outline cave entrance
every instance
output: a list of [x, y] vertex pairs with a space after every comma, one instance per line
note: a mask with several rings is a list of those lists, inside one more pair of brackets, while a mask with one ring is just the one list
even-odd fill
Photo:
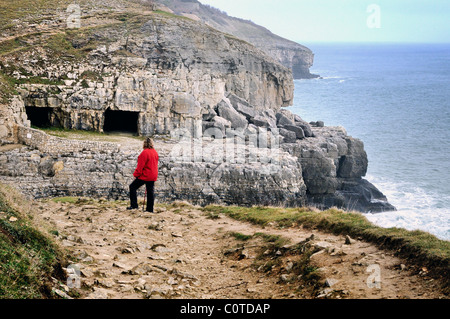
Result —
[[124, 111], [119, 111], [107, 109], [105, 113], [105, 116], [103, 130], [105, 133], [109, 133], [113, 132], [118, 133], [131, 133], [134, 135], [138, 135], [138, 122], [139, 114], [138, 112]]
[[28, 118], [31, 123], [31, 125], [36, 127], [43, 128], [47, 128], [52, 126], [51, 121], [51, 115], [53, 111], [54, 110], [50, 107], [25, 107], [26, 113]]

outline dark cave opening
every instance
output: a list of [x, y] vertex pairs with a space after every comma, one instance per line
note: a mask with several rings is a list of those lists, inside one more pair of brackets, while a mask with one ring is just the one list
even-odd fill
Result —
[[122, 132], [131, 133], [137, 136], [138, 132], [138, 122], [139, 114], [138, 112], [124, 111], [119, 111], [107, 109], [105, 113], [105, 116], [103, 130], [105, 133], [110, 132]]
[[54, 110], [50, 107], [27, 107], [25, 108], [27, 116], [31, 123], [31, 125], [36, 127], [43, 128], [47, 128], [52, 126], [51, 119], [51, 115], [53, 111]]

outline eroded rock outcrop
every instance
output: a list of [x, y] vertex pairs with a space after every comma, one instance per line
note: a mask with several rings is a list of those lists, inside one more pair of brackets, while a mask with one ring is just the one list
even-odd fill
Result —
[[28, 195], [36, 197], [67, 195], [127, 198], [129, 184], [141, 146], [140, 141], [134, 148], [116, 144], [58, 139], [29, 128], [30, 124], [40, 126], [57, 126], [69, 129], [101, 131], [127, 130], [139, 135], [154, 135], [161, 150], [160, 176], [158, 189], [160, 201], [184, 199], [197, 204], [220, 203], [224, 204], [300, 206], [310, 204], [326, 207], [335, 206], [364, 211], [376, 211], [393, 209], [378, 190], [362, 178], [367, 170], [368, 160], [361, 141], [348, 136], [343, 129], [326, 127], [320, 121], [310, 124], [281, 107], [293, 104], [293, 79], [291, 71], [249, 43], [211, 28], [200, 22], [159, 12], [147, 12], [116, 16], [116, 20], [99, 26], [97, 19], [92, 27], [69, 32], [33, 33], [25, 37], [26, 46], [2, 56], [0, 70], [15, 85], [16, 95], [12, 103], [3, 108], [0, 123], [1, 138], [13, 139], [29, 147], [0, 152], [0, 175], [2, 180], [15, 185]]

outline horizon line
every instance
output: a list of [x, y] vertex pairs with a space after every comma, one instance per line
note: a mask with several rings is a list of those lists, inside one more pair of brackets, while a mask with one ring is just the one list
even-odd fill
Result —
[[424, 42], [402, 41], [310, 41], [294, 40], [294, 42], [304, 45], [307, 44], [445, 44], [450, 45], [450, 42]]

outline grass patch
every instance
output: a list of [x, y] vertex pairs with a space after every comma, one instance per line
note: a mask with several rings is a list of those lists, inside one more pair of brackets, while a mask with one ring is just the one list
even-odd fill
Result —
[[273, 247], [277, 248], [277, 249], [287, 244], [289, 241], [288, 239], [283, 237], [279, 235], [275, 235], [263, 233], [261, 233], [259, 232], [254, 234], [255, 237], [260, 237], [266, 242], [271, 243], [275, 246]]
[[131, 138], [140, 141], [144, 141], [146, 137], [144, 136], [137, 136], [125, 133], [103, 133], [95, 131], [68, 129], [60, 127], [40, 127], [32, 126], [32, 128], [39, 130], [49, 135], [55, 136], [57, 137], [75, 140], [88, 140], [106, 142], [122, 142], [122, 138]]
[[167, 206], [167, 209], [172, 209], [177, 208], [179, 209], [184, 208], [191, 209], [195, 207], [189, 203], [185, 201], [175, 201], [173, 202]]
[[25, 40], [21, 37], [18, 37], [13, 39], [4, 41], [1, 42], [0, 51], [0, 56], [23, 49], [28, 48], [29, 46]]
[[242, 241], [247, 241], [254, 237], [251, 235], [247, 235], [237, 232], [232, 232], [229, 234], [237, 240]]
[[50, 285], [50, 276], [62, 279], [62, 273], [61, 264], [64, 259], [64, 255], [50, 237], [39, 230], [31, 217], [23, 213], [11, 204], [12, 199], [17, 206], [25, 200], [17, 201], [21, 197], [16, 195], [14, 190], [7, 186], [0, 184], [0, 211], [2, 212], [0, 216], [0, 298], [11, 299], [23, 299], [48, 298], [52, 297]]
[[302, 213], [313, 213], [307, 208], [286, 209], [282, 208], [262, 207], [260, 206], [248, 208], [244, 207], [230, 206], [226, 207], [222, 206], [211, 205], [203, 208], [204, 211], [219, 214], [225, 214], [237, 220], [245, 221], [264, 226], [271, 222], [275, 222], [282, 226], [291, 226], [298, 222], [298, 216]]
[[97, 204], [100, 202], [97, 200], [92, 198], [84, 197], [75, 197], [68, 196], [64, 197], [56, 197], [49, 199], [52, 201], [56, 203], [65, 203], [77, 205], [86, 205]]
[[6, 75], [0, 70], [0, 103], [6, 104], [11, 97], [18, 94], [17, 90], [16, 90], [14, 85], [10, 82], [10, 77]]
[[207, 219], [211, 219], [213, 220], [220, 219], [220, 215], [218, 213], [214, 212], [206, 212], [205, 214]]
[[85, 138], [94, 137], [104, 137], [107, 135], [106, 134], [94, 131], [76, 130], [72, 130], [59, 127], [48, 127], [44, 128], [32, 126], [32, 128], [40, 130], [50, 135], [63, 138], [74, 138], [75, 136], [79, 138], [82, 137], [87, 137]]
[[79, 199], [76, 197], [55, 197], [57, 198], [52, 198], [51, 200], [56, 203], [64, 203], [77, 204]]
[[[323, 285], [323, 278], [318, 268], [311, 263], [311, 256], [319, 250], [311, 245], [310, 238], [294, 245], [287, 245], [291, 240], [282, 236], [258, 232], [252, 235], [247, 235], [237, 232], [229, 233], [238, 240], [246, 243], [225, 251], [224, 255], [236, 260], [241, 260], [249, 257], [249, 253], [245, 249], [256, 249], [256, 254], [252, 263], [252, 267], [257, 271], [266, 275], [279, 278], [279, 283], [292, 284], [297, 285], [299, 289], [305, 290], [311, 295], [317, 295], [319, 290]], [[288, 263], [291, 264], [287, 270]]]
[[10, 83], [14, 85], [25, 84], [37, 84], [52, 85], [56, 86], [57, 85], [64, 85], [64, 81], [60, 80], [54, 80], [38, 76], [27, 76], [29, 77], [18, 79], [10, 77], [9, 78]]
[[299, 260], [295, 262], [293, 266], [292, 271], [297, 277], [301, 276], [302, 281], [313, 287], [315, 290], [319, 288], [321, 279], [322, 279], [317, 267], [312, 265], [310, 260], [311, 256], [315, 251], [308, 249], [299, 256], [301, 256]]
[[81, 74], [81, 78], [84, 79], [85, 79], [98, 82], [101, 81], [103, 81], [103, 79], [102, 75], [96, 72], [90, 70], [86, 70]]
[[81, 50], [74, 47], [73, 43], [73, 39], [75, 35], [75, 31], [71, 32], [68, 31], [63, 33], [59, 33], [50, 37], [45, 43], [45, 47], [53, 52], [55, 58], [69, 57], [77, 60], [85, 57], [85, 53]]

